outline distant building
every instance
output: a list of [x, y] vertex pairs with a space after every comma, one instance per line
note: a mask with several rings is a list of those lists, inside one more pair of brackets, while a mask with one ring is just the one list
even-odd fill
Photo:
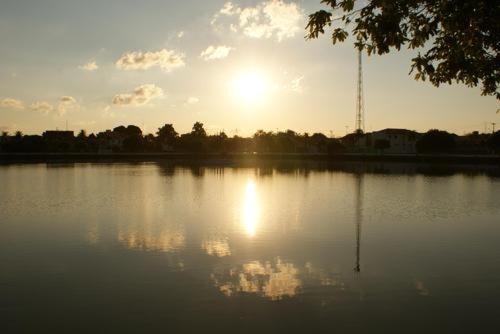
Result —
[[377, 141], [388, 141], [388, 147], [384, 149], [384, 153], [403, 154], [413, 154], [417, 152], [416, 147], [416, 143], [420, 135], [420, 134], [414, 131], [409, 130], [405, 129], [399, 129], [390, 128], [379, 131], [373, 132], [368, 135], [371, 135], [371, 146], [375, 148], [377, 147], [376, 145]]
[[388, 128], [386, 129], [369, 133], [357, 133], [349, 134], [342, 138], [342, 142], [352, 152], [362, 152], [366, 153], [375, 152], [382, 152], [390, 154], [414, 154], [417, 152], [416, 148], [416, 144], [421, 134], [412, 130]]

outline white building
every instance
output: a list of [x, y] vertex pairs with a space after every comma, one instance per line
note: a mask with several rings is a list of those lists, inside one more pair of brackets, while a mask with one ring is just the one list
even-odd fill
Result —
[[378, 131], [366, 135], [366, 140], [365, 145], [380, 150], [381, 145], [386, 147], [383, 150], [384, 153], [395, 154], [416, 154], [416, 143], [420, 135], [420, 134], [414, 131], [403, 129], [395, 129], [390, 128]]

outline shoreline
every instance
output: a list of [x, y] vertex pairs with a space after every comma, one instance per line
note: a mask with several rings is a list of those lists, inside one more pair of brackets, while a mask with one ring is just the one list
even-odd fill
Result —
[[312, 161], [332, 163], [343, 162], [384, 162], [407, 163], [419, 163], [445, 165], [454, 165], [458, 164], [469, 165], [483, 165], [500, 166], [500, 155], [426, 154], [366, 154], [354, 153], [332, 154], [305, 154], [283, 153], [171, 153], [0, 153], [0, 163], [9, 162], [51, 162], [55, 161], [86, 162], [112, 161], [121, 162], [155, 162], [159, 161], [188, 162], [230, 163], [249, 162], [290, 161], [298, 162], [303, 161]]

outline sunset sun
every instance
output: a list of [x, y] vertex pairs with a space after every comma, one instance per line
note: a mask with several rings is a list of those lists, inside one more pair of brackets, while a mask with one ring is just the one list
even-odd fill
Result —
[[234, 92], [238, 99], [245, 103], [254, 103], [260, 101], [268, 94], [270, 89], [270, 85], [268, 79], [265, 74], [257, 70], [249, 70], [240, 73], [237, 75], [233, 83], [233, 88]]

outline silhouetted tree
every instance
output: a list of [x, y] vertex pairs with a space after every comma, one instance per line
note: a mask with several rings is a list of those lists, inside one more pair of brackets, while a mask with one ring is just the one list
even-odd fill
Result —
[[169, 144], [173, 144], [178, 137], [178, 133], [175, 130], [172, 124], [165, 124], [165, 125], [159, 128], [157, 132], [157, 136], [161, 143], [162, 142], [169, 143]]
[[326, 153], [328, 150], [328, 137], [325, 135], [321, 133], [315, 133], [311, 136], [310, 141], [311, 145], [314, 149], [315, 153]]
[[119, 126], [112, 131], [122, 138], [123, 142], [123, 150], [127, 152], [137, 152], [141, 151], [143, 138], [142, 137], [142, 130], [138, 127], [134, 125], [130, 125], [125, 128], [124, 126]]
[[77, 138], [81, 139], [85, 139], [87, 136], [86, 132], [83, 128], [82, 131], [81, 129], [77, 136]]
[[144, 151], [149, 152], [157, 151], [158, 149], [157, 142], [153, 134], [147, 134], [143, 139], [143, 145], [142, 143], [143, 149]]
[[368, 54], [376, 53], [380, 55], [388, 53], [393, 49], [400, 50], [404, 45], [409, 48], [423, 50], [412, 61], [411, 72], [416, 71], [415, 79], [426, 80], [427, 78], [436, 86], [454, 81], [464, 83], [470, 86], [476, 86], [481, 82], [483, 95], [494, 95], [500, 99], [498, 88], [500, 81], [500, 60], [499, 56], [500, 40], [500, 3], [496, 0], [462, 0], [458, 1], [412, 0], [387, 1], [381, 0], [357, 1], [353, 0], [321, 0], [329, 7], [329, 11], [321, 10], [309, 15], [307, 39], [316, 38], [325, 32], [325, 28], [333, 25], [332, 40], [333, 44], [345, 41], [349, 34], [346, 28], [353, 23], [352, 33], [355, 37], [355, 48], [366, 49]]
[[82, 129], [78, 134], [75, 141], [75, 147], [76, 151], [80, 152], [84, 152], [88, 151], [88, 147], [87, 136], [85, 130]]
[[199, 137], [206, 137], [206, 132], [203, 126], [203, 123], [197, 122], [193, 125], [191, 134], [194, 136]]
[[343, 152], [345, 149], [344, 145], [339, 141], [338, 140], [333, 138], [329, 138], [328, 141], [327, 149], [329, 154], [334, 154]]
[[207, 137], [205, 129], [203, 127], [203, 123], [197, 122], [193, 125], [191, 132], [187, 134], [183, 134], [179, 139], [179, 147], [184, 151], [195, 152], [199, 153], [205, 151], [206, 147], [206, 139]]
[[496, 131], [495, 133], [491, 135], [491, 136], [488, 140], [488, 146], [492, 151], [496, 153], [500, 153], [500, 131]]
[[420, 153], [451, 153], [454, 149], [456, 145], [455, 140], [455, 135], [449, 133], [444, 131], [433, 129], [424, 134], [417, 142], [416, 145], [417, 151]]
[[227, 150], [228, 137], [227, 136], [224, 132], [220, 132], [219, 134], [207, 137], [208, 141], [208, 148], [207, 146], [208, 151], [221, 153], [222, 152], [226, 152]]
[[157, 132], [157, 138], [159, 145], [160, 150], [165, 151], [172, 151], [177, 141], [179, 136], [177, 132], [175, 130], [172, 124], [165, 124], [165, 125], [159, 128]]

